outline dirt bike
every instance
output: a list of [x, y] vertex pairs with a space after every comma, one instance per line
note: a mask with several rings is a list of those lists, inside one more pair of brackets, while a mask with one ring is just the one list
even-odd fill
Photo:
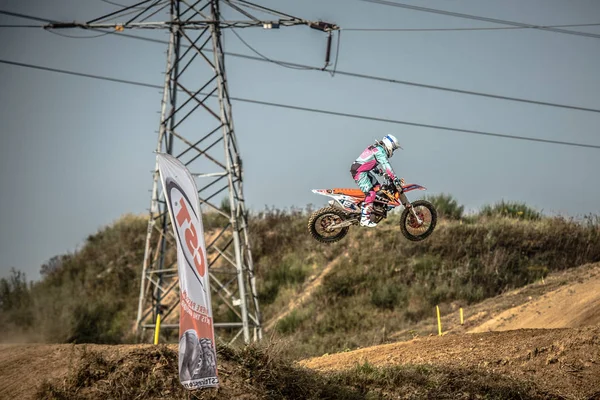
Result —
[[[390, 210], [402, 205], [404, 209], [400, 218], [400, 229], [404, 236], [410, 241], [420, 241], [432, 234], [437, 222], [437, 213], [435, 207], [429, 202], [425, 200], [418, 200], [411, 203], [406, 197], [406, 193], [415, 190], [426, 190], [426, 188], [417, 184], [408, 184], [397, 187], [387, 176], [377, 192], [371, 215], [371, 221], [378, 223], [385, 218]], [[329, 205], [314, 212], [309, 218], [308, 227], [311, 236], [319, 242], [328, 243], [336, 242], [345, 237], [351, 225], [359, 225], [361, 217], [361, 210], [365, 195], [360, 189], [312, 189], [313, 193], [330, 197]]]

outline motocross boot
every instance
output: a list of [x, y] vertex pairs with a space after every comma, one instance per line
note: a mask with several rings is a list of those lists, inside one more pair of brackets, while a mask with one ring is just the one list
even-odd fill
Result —
[[374, 227], [378, 224], [376, 223], [371, 221], [370, 216], [371, 218], [371, 213], [373, 208], [373, 204], [363, 204], [361, 212], [361, 217], [360, 224], [361, 226], [370, 227]]

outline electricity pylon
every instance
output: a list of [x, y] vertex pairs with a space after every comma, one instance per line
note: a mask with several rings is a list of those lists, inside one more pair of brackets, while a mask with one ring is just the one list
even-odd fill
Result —
[[[261, 318], [249, 237], [247, 215], [243, 193], [243, 168], [233, 122], [224, 58], [222, 29], [260, 27], [272, 29], [284, 26], [306, 25], [328, 33], [326, 66], [330, 60], [331, 32], [339, 28], [331, 23], [308, 21], [243, 0], [146, 0], [84, 23], [56, 23], [48, 25], [47, 29], [76, 28], [99, 30], [114, 29], [117, 33], [127, 29], [168, 29], [170, 34], [159, 130], [156, 151], [171, 154], [180, 160], [192, 173], [199, 188], [198, 197], [204, 211], [206, 240], [213, 302], [214, 327], [227, 329], [228, 339], [233, 343], [241, 334], [245, 343], [262, 338]], [[162, 329], [177, 329], [179, 300], [175, 242], [158, 172], [155, 165], [149, 219], [142, 270], [136, 326], [139, 334], [143, 337], [146, 329], [153, 329], [157, 315], [161, 315]], [[152, 18], [169, 8], [169, 21], [152, 22]], [[224, 19], [220, 4], [228, 7], [228, 12], [243, 19]], [[277, 18], [264, 20], [252, 15], [252, 11]], [[215, 300], [219, 305], [215, 311]], [[214, 203], [220, 198], [221, 204]]]

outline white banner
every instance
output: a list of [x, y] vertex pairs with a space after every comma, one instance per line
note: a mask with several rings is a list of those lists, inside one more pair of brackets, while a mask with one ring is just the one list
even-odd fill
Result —
[[160, 175], [177, 244], [177, 253], [180, 294], [180, 311], [179, 372], [181, 384], [188, 389], [194, 389], [218, 386], [216, 355], [209, 280], [203, 227], [196, 184], [191, 174], [179, 160], [167, 154], [159, 153], [157, 157]]

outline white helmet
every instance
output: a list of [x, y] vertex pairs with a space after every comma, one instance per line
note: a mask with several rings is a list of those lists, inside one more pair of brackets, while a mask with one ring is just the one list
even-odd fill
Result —
[[390, 134], [384, 137], [380, 143], [382, 144], [386, 151], [388, 157], [391, 157], [396, 149], [401, 148], [398, 141], [396, 137]]

